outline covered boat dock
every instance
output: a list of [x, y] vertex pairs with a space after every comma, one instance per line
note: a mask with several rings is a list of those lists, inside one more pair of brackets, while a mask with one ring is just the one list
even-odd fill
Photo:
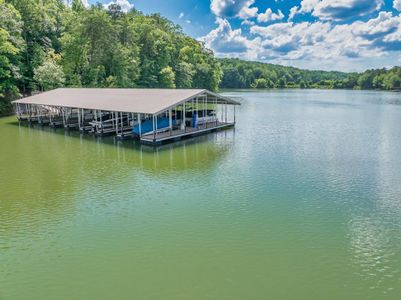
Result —
[[69, 130], [74, 129], [97, 135], [115, 135], [119, 138], [135, 137], [144, 143], [153, 145], [198, 135], [225, 128], [235, 126], [235, 107], [241, 104], [234, 100], [204, 89], [122, 89], [100, 88], [61, 88], [13, 101], [17, 117], [21, 121], [35, 122], [39, 124], [65, 128]]

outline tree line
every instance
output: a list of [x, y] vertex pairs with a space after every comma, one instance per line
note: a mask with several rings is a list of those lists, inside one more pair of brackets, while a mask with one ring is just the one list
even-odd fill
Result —
[[145, 15], [134, 9], [124, 14], [119, 5], [111, 5], [107, 8], [100, 4], [93, 5], [89, 8], [85, 8], [80, 0], [72, 0], [70, 6], [66, 6], [62, 0], [0, 0], [0, 114], [11, 110], [10, 101], [21, 96], [29, 95], [34, 91], [42, 91], [62, 86], [77, 87], [112, 87], [131, 88], [135, 87], [186, 88], [204, 88], [217, 91], [222, 75], [221, 67], [211, 51], [205, 48], [203, 44], [184, 34], [180, 27], [158, 14]]
[[179, 26], [158, 14], [145, 15], [134, 9], [126, 13], [117, 5], [111, 5], [106, 8], [99, 3], [86, 9], [80, 0], [72, 0], [69, 7], [61, 0], [0, 0], [0, 115], [11, 111], [11, 101], [22, 96], [26, 96], [35, 91], [43, 91], [63, 86], [74, 87], [111, 87], [132, 88], [136, 87], [163, 88], [203, 88], [215, 91], [219, 88], [318, 88], [381, 89], [390, 90], [399, 88], [401, 84], [401, 68], [370, 70], [360, 74], [354, 73], [311, 71], [277, 65], [244, 61], [237, 59], [216, 59], [211, 50], [205, 48], [204, 44], [184, 34]]
[[222, 88], [307, 88], [342, 89], [366, 89], [389, 90], [396, 90], [401, 89], [401, 67], [395, 67], [391, 69], [386, 69], [368, 70], [362, 73], [348, 73], [332, 71], [321, 71], [305, 70], [296, 68], [258, 62], [253, 62], [230, 58], [219, 59], [224, 74], [220, 86]]

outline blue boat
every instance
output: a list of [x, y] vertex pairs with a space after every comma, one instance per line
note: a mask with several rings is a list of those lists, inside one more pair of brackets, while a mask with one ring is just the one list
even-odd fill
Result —
[[[153, 119], [149, 119], [141, 122], [141, 134], [144, 134], [149, 133], [154, 131], [153, 124]], [[157, 130], [170, 127], [169, 126], [169, 119], [167, 118], [157, 118]], [[133, 134], [138, 136], [140, 135], [139, 124], [138, 124], [134, 126], [132, 130]], [[172, 120], [172, 125], [176, 124], [176, 120]]]

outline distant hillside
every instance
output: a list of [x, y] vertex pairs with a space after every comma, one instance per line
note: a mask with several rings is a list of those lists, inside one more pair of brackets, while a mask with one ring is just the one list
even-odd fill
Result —
[[304, 87], [302, 88], [313, 87], [322, 83], [322, 81], [343, 80], [347, 78], [348, 74], [343, 72], [312, 71], [272, 64], [257, 62], [246, 61], [238, 59], [224, 58], [226, 59], [218, 59], [221, 64], [224, 75], [220, 85], [221, 88], [249, 88], [253, 87], [266, 88]]
[[362, 73], [350, 73], [331, 71], [322, 71], [306, 70], [278, 65], [258, 62], [247, 61], [231, 58], [225, 58], [223, 59], [218, 59], [222, 67], [223, 75], [220, 85], [221, 88], [320, 88], [343, 89], [366, 89], [389, 90], [398, 90], [401, 86], [401, 67], [395, 67], [389, 70], [385, 69], [372, 70], [368, 70]]

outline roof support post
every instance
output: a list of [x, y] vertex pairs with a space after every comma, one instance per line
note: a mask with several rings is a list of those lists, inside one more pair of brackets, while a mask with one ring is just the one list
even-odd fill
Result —
[[31, 116], [30, 109], [30, 105], [28, 104], [26, 104], [26, 108], [28, 116], [28, 121], [30, 121], [30, 114]]
[[207, 115], [207, 93], [203, 98], [204, 102], [203, 100], [204, 104], [203, 111], [204, 124], [205, 122], [204, 127], [207, 128], [207, 122], [208, 124]]
[[195, 108], [195, 100], [196, 99], [192, 98], [191, 105], [192, 118], [192, 122], [191, 122], [192, 124], [193, 129], [195, 124], [193, 124], [194, 106]]
[[156, 128], [155, 119], [155, 115], [151, 115], [153, 116], [153, 139], [154, 143], [156, 139]]
[[138, 113], [138, 120], [139, 132], [139, 136], [142, 137], [142, 133], [141, 122], [141, 115], [142, 114]]
[[120, 112], [121, 120], [120, 119], [121, 123], [121, 136], [123, 136], [124, 132], [124, 127], [123, 116], [123, 112]]
[[19, 104], [20, 103], [16, 103], [15, 107], [18, 119], [19, 121], [21, 116]]
[[41, 106], [36, 106], [36, 111], [38, 125], [39, 124], [43, 123], [41, 121]]
[[115, 119], [115, 114], [112, 110], [110, 113], [111, 113], [111, 118], [112, 128], [115, 129], [116, 128]]
[[170, 137], [172, 134], [172, 127], [173, 126], [172, 122], [173, 124], [172, 119], [172, 110], [170, 107], [168, 114], [169, 112], [169, 123]]
[[186, 131], [186, 102], [184, 102], [183, 105], [183, 118], [184, 130], [184, 134]]
[[155, 120], [155, 131], [157, 135], [158, 125], [158, 116], [156, 113]]
[[102, 118], [102, 111], [100, 110], [98, 110], [98, 117], [99, 119], [97, 124], [99, 133], [102, 134], [103, 134]]
[[82, 108], [81, 110], [82, 120], [82, 127], [85, 132], [85, 109]]
[[[197, 96], [196, 98], [196, 114], [198, 121], [199, 119], [199, 101]], [[196, 127], [197, 131], [199, 129], [198, 122], [196, 122]]]
[[62, 107], [62, 113], [63, 123], [63, 127], [67, 126], [66, 125], [66, 120], [64, 107]]
[[115, 112], [112, 112], [112, 116], [114, 120], [114, 126], [116, 131], [116, 135], [118, 135], [118, 121], [117, 114], [119, 113]]
[[82, 127], [81, 126], [81, 110], [78, 108], [77, 107], [78, 113], [78, 128], [80, 132], [81, 130]]
[[215, 99], [215, 113], [216, 120], [215, 122], [217, 127], [218, 125], [218, 121], [219, 123], [218, 116], [218, 110], [217, 112], [218, 106], [218, 101], [216, 96]]
[[225, 123], [227, 123], [227, 116], [228, 110], [227, 112], [228, 107], [227, 104], [227, 100], [225, 103]]
[[236, 105], [234, 105], [234, 124], [236, 124]]
[[221, 122], [225, 121], [224, 120], [224, 108], [223, 103], [220, 103], [221, 115]]

